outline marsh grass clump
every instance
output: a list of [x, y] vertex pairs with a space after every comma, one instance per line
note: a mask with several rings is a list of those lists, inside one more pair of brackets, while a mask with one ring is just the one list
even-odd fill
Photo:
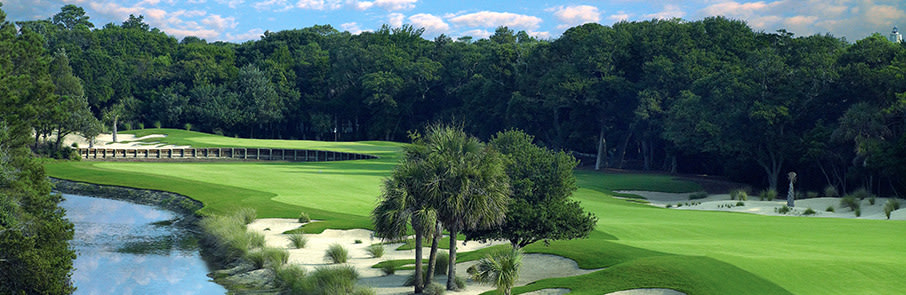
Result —
[[230, 261], [242, 258], [248, 254], [252, 249], [264, 246], [264, 236], [259, 233], [248, 232], [246, 225], [238, 212], [231, 215], [227, 215], [223, 216], [219, 215], [212, 216], [202, 219], [199, 223], [203, 230], [202, 242], [208, 245], [217, 258], [223, 261]]
[[741, 201], [740, 201], [736, 203], [737, 208], [738, 207], [745, 206], [745, 203]]
[[289, 253], [284, 249], [266, 247], [259, 250], [249, 252], [246, 258], [254, 264], [256, 268], [261, 268], [268, 267], [276, 269], [284, 265], [288, 262]]
[[438, 251], [436, 259], [436, 262], [434, 272], [435, 275], [446, 275], [447, 273], [448, 268], [449, 264], [449, 254], [446, 252]]
[[359, 277], [358, 273], [352, 266], [344, 265], [345, 266], [322, 267], [316, 268], [310, 275], [306, 277], [306, 290], [300, 294], [336, 295], [356, 294], [357, 289], [355, 284]]
[[348, 258], [348, 250], [340, 245], [338, 244], [334, 244], [329, 247], [325, 253], [324, 259], [329, 262], [333, 264], [343, 263], [347, 262]]
[[731, 200], [734, 200], [747, 201], [748, 195], [746, 191], [742, 189], [737, 189], [739, 190], [732, 190], [730, 194]]
[[884, 208], [884, 212], [887, 219], [890, 219], [891, 213], [896, 210], [900, 209], [900, 204], [898, 200], [897, 200], [893, 198], [888, 200], [885, 204]]
[[392, 275], [395, 273], [396, 267], [391, 263], [383, 263], [385, 264], [381, 264], [380, 268], [384, 275]]
[[306, 236], [303, 234], [291, 234], [287, 236], [291, 243], [291, 245], [297, 249], [305, 248], [306, 245], [308, 240]]
[[854, 212], [856, 217], [860, 217], [861, 215], [861, 208], [857, 208]]
[[385, 248], [383, 244], [371, 244], [373, 245], [369, 245], [366, 249], [366, 252], [373, 258], [379, 258], [383, 256], [385, 251]]
[[425, 286], [424, 291], [423, 289], [423, 294], [430, 295], [441, 295], [445, 294], [446, 290], [445, 286], [435, 282], [431, 282], [429, 285]]
[[871, 195], [868, 199], [869, 199], [869, 204], [871, 205], [875, 205], [876, 201], [876, 197], [875, 195]]
[[671, 208], [674, 206], [672, 204], [668, 204], [667, 203], [666, 208]]
[[793, 209], [787, 206], [788, 205], [783, 205], [783, 206], [779, 208], [775, 208], [775, 212], [781, 214], [787, 214], [791, 212], [792, 210]]
[[859, 209], [860, 207], [860, 202], [855, 195], [851, 194], [848, 194], [841, 199], [840, 203], [840, 207], [843, 208], [849, 208], [854, 211]]
[[705, 192], [697, 192], [689, 195], [689, 200], [703, 199], [708, 197], [708, 194]]
[[311, 221], [310, 216], [305, 212], [301, 212], [298, 218], [298, 222], [301, 223], [307, 223]]
[[806, 215], [815, 215], [817, 212], [811, 208], [808, 208], [801, 214]]
[[772, 189], [769, 189], [762, 192], [763, 196], [762, 195], [762, 200], [766, 199], [769, 201], [773, 201], [776, 199], [777, 195], [778, 194], [776, 190]]
[[835, 210], [833, 206], [831, 205], [832, 206], [828, 206], [825, 211], [828, 212], [835, 212]]
[[354, 240], [354, 244], [362, 244], [363, 242], [363, 241], [359, 239], [355, 239], [357, 240]]
[[851, 193], [851, 195], [860, 200], [863, 200], [867, 198], [872, 196], [873, 195], [864, 188], [859, 188]]
[[252, 208], [242, 208], [237, 211], [236, 216], [246, 225], [252, 223], [256, 218], [256, 210]]
[[288, 265], [276, 269], [276, 284], [286, 290], [291, 294], [302, 294], [305, 287], [306, 274], [305, 269], [297, 265]]
[[824, 192], [823, 192], [825, 197], [839, 197], [839, 194], [835, 186], [831, 185], [829, 185], [825, 187]]

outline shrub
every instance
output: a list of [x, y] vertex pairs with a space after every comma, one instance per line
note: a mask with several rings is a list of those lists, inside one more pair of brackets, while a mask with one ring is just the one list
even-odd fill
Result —
[[423, 293], [423, 294], [430, 295], [441, 295], [445, 294], [446, 290], [445, 286], [435, 282], [432, 282], [424, 288]]
[[266, 241], [264, 235], [260, 233], [256, 232], [249, 232], [248, 235], [248, 239], [250, 248], [257, 248], [264, 247]]
[[779, 213], [780, 214], [787, 214], [792, 211], [792, 209], [786, 205], [783, 205], [783, 206], [779, 208], [775, 208], [775, 212]]
[[346, 265], [345, 266], [323, 267], [316, 268], [306, 279], [306, 290], [300, 294], [309, 294], [338, 295], [353, 294], [356, 290], [355, 284], [360, 276], [352, 266]]
[[876, 201], [876, 196], [872, 195], [869, 197], [869, 201], [870, 205], [875, 205]]
[[702, 199], [709, 197], [707, 196], [709, 195], [705, 192], [697, 192], [689, 195], [689, 200]]
[[145, 124], [142, 122], [140, 122], [137, 124], [139, 129], [145, 129]]
[[873, 195], [872, 194], [864, 188], [859, 188], [851, 193], [851, 195], [852, 195], [860, 200], [864, 200], [864, 199], [869, 197]]
[[154, 127], [158, 129], [162, 128], [161, 127], [161, 122], [159, 121], [155, 121], [153, 124]]
[[668, 204], [667, 203], [666, 208], [672, 208], [672, 204]]
[[[415, 274], [413, 273], [414, 274], [410, 274], [406, 279], [404, 283], [404, 286], [414, 286], [415, 280]], [[421, 272], [423, 273], [423, 277], [422, 281], [425, 282], [427, 278], [427, 272]]]
[[769, 190], [764, 190], [760, 192], [759, 196], [762, 201], [766, 200], [770, 201], [774, 201], [774, 200], [777, 196], [777, 191], [772, 189], [767, 189]]
[[860, 201], [858, 200], [857, 199], [855, 195], [850, 194], [843, 197], [840, 202], [840, 207], [843, 208], [849, 208], [854, 211], [860, 208]]
[[896, 210], [900, 209], [900, 204], [898, 200], [893, 198], [887, 201], [884, 207], [884, 212], [888, 220], [889, 218], [890, 220], [891, 213]]
[[736, 205], [737, 207], [744, 206], [745, 206], [745, 203], [741, 201], [737, 202]]
[[253, 248], [262, 247], [264, 244], [264, 236], [259, 233], [248, 232], [246, 226], [241, 220], [243, 220], [237, 214], [226, 216], [213, 216], [205, 218], [200, 221], [200, 225], [203, 229], [202, 242], [208, 244], [214, 254], [224, 261], [230, 261], [242, 258]]
[[385, 251], [385, 249], [384, 245], [380, 244], [372, 244], [366, 248], [366, 252], [373, 258], [378, 258], [382, 257]]
[[682, 203], [677, 203], [676, 207], [678, 207], [676, 208], [682, 207]]
[[124, 130], [131, 130], [132, 128], [132, 123], [130, 122], [126, 122], [122, 125], [124, 126]]
[[731, 199], [732, 200], [734, 200], [747, 201], [748, 195], [746, 191], [741, 189], [737, 190], [735, 190], [730, 193]]
[[436, 259], [436, 262], [434, 272], [435, 275], [446, 275], [447, 273], [448, 268], [449, 264], [449, 254], [446, 252], [438, 251]]
[[300, 223], [307, 223], [311, 221], [311, 220], [308, 214], [304, 212], [301, 212], [299, 216], [298, 221]]
[[385, 263], [380, 266], [381, 271], [386, 275], [391, 275], [395, 273], [396, 267], [391, 263]]
[[830, 212], [835, 212], [835, 210], [833, 206], [831, 204], [830, 207], [829, 205], [825, 211]]
[[355, 241], [354, 239], [354, 244], [361, 244], [363, 243], [362, 240], [358, 239], [356, 239]]
[[329, 247], [324, 256], [325, 260], [329, 262], [334, 264], [347, 262], [348, 256], [348, 252], [345, 248], [338, 244], [334, 244]]
[[256, 251], [249, 252], [246, 258], [254, 264], [256, 268], [263, 268], [268, 266], [275, 269], [287, 263], [289, 255], [285, 249], [271, 248], [267, 247]]
[[814, 215], [816, 214], [816, 210], [815, 212], [812, 208], [807, 208], [803, 213], [803, 215]]
[[466, 285], [466, 282], [464, 277], [458, 276], [454, 278], [454, 282], [457, 287], [457, 290], [461, 290], [465, 289]]
[[375, 295], [376, 293], [372, 288], [366, 287], [356, 287], [354, 292], [351, 294], [356, 295]]
[[305, 247], [307, 243], [307, 236], [306, 238], [304, 234], [290, 234], [288, 237], [293, 247], [298, 248], [296, 249], [304, 248], [306, 248]]
[[828, 185], [824, 190], [824, 196], [827, 197], [837, 197], [840, 195], [839, 194], [835, 186], [831, 185]]
[[276, 270], [276, 281], [277, 285], [289, 291], [290, 294], [300, 294], [304, 292], [306, 274], [305, 269], [297, 265], [288, 265], [277, 269]]
[[256, 218], [256, 210], [252, 208], [241, 208], [236, 213], [238, 218], [246, 225], [252, 223]]
[[860, 217], [861, 215], [861, 209], [859, 208], [858, 207], [855, 211], [855, 215], [856, 217]]

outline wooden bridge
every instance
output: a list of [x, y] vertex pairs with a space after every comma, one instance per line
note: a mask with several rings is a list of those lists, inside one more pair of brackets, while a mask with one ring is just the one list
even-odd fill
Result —
[[146, 149], [136, 148], [79, 148], [78, 152], [83, 160], [129, 160], [140, 161], [197, 160], [240, 160], [263, 161], [293, 161], [304, 162], [335, 161], [369, 159], [376, 159], [376, 156], [364, 154], [331, 151], [288, 149], [258, 148], [150, 148]]

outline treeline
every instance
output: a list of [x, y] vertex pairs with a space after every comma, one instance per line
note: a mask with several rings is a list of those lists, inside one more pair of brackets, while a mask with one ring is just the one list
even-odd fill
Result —
[[95, 29], [82, 9], [71, 4], [49, 19], [18, 23], [21, 33], [34, 32], [43, 36], [45, 52], [67, 56], [74, 76], [80, 79], [88, 109], [99, 119], [120, 128], [176, 127], [243, 137], [336, 140], [405, 140], [407, 132], [437, 121], [465, 122], [466, 131], [486, 139], [499, 130], [516, 127], [534, 135], [541, 145], [571, 151], [596, 168], [609, 167], [725, 175], [760, 186], [776, 188], [788, 171], [797, 171], [802, 184], [817, 191], [830, 184], [845, 192], [860, 187], [891, 194], [906, 189], [906, 115], [906, 48], [877, 34], [852, 43], [829, 35], [797, 37], [787, 31], [755, 32], [742, 21], [711, 17], [696, 21], [662, 20], [617, 23], [612, 26], [588, 24], [572, 28], [555, 40], [542, 40], [502, 27], [487, 39], [438, 37], [426, 41], [421, 29], [405, 26], [352, 35], [327, 25], [267, 33], [259, 40], [237, 44], [207, 41], [192, 37], [178, 40], [144, 23], [141, 16]]
[[0, 9], [0, 294], [69, 294], [75, 289], [70, 279], [72, 273], [75, 254], [67, 242], [73, 238], [73, 224], [64, 218], [64, 211], [58, 205], [62, 198], [59, 194], [51, 194], [51, 186], [40, 163], [32, 157], [32, 153], [27, 147], [33, 138], [32, 132], [39, 109], [47, 107], [42, 98], [52, 97], [54, 87], [48, 73], [49, 64], [41, 36], [32, 32], [17, 33], [16, 27], [6, 20], [6, 14]]

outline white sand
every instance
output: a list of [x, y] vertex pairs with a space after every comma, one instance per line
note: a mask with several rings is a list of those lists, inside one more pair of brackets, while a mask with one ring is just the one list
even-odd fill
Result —
[[[744, 201], [745, 206], [735, 206], [738, 201], [730, 199], [728, 194], [709, 195], [706, 199], [688, 200], [689, 193], [670, 193], [639, 191], [617, 191], [620, 193], [635, 194], [646, 198], [652, 206], [665, 207], [670, 204], [674, 209], [687, 210], [699, 210], [722, 211], [751, 213], [763, 215], [784, 216], [803, 216], [872, 219], [887, 219], [883, 209], [889, 198], [877, 198], [875, 204], [871, 205], [868, 198], [861, 201], [861, 216], [857, 217], [852, 210], [840, 207], [840, 198], [827, 198], [827, 197], [796, 200], [793, 212], [785, 214], [778, 213], [774, 210], [787, 204], [785, 198], [772, 201], [758, 201], [758, 196], [749, 196], [749, 201]], [[890, 219], [895, 220], [906, 220], [906, 202], [903, 202], [903, 208], [892, 212]], [[801, 215], [809, 207], [817, 213], [813, 215]], [[826, 212], [827, 207], [833, 207], [835, 212]], [[678, 203], [682, 203], [682, 207], [676, 207]], [[730, 204], [730, 208], [725, 207]]]
[[685, 293], [670, 289], [654, 288], [642, 288], [638, 289], [634, 289], [615, 292], [609, 293], [605, 295], [685, 295]]
[[[152, 149], [189, 148], [190, 146], [167, 145], [159, 142], [143, 141], [144, 140], [156, 138], [162, 138], [166, 136], [161, 134], [153, 134], [141, 137], [136, 137], [135, 135], [129, 134], [118, 133], [117, 138], [117, 142], [113, 143], [112, 138], [112, 134], [101, 134], [96, 137], [94, 147], [97, 148], [131, 148]], [[70, 146], [74, 143], [78, 145], [78, 147], [83, 148], [90, 147], [87, 139], [81, 136], [74, 134], [65, 136], [63, 141], [65, 146]]]
[[[405, 281], [414, 271], [397, 271], [394, 275], [384, 276], [381, 270], [370, 267], [382, 261], [414, 258], [415, 250], [395, 251], [402, 243], [385, 244], [385, 254], [380, 258], [370, 258], [365, 249], [373, 243], [381, 243], [380, 239], [374, 238], [371, 231], [362, 229], [342, 230], [327, 229], [322, 234], [306, 234], [308, 241], [304, 249], [292, 249], [285, 231], [297, 228], [302, 225], [293, 219], [259, 219], [248, 226], [249, 230], [261, 232], [265, 235], [266, 244], [270, 247], [287, 248], [290, 254], [289, 263], [299, 265], [311, 270], [317, 267], [329, 265], [324, 259], [325, 252], [331, 244], [340, 244], [350, 252], [347, 264], [356, 268], [360, 275], [360, 284], [371, 287], [379, 294], [410, 294], [413, 288], [402, 286]], [[525, 285], [534, 281], [546, 278], [572, 276], [589, 273], [598, 270], [587, 270], [579, 269], [575, 261], [560, 256], [541, 254], [526, 254], [523, 259], [523, 264], [517, 286]], [[509, 243], [502, 240], [488, 243], [469, 242], [464, 245], [460, 243], [457, 247], [457, 253], [477, 250], [486, 247]], [[483, 285], [467, 280], [467, 289], [451, 294], [479, 294], [492, 289], [490, 285]], [[457, 276], [468, 277], [466, 269], [476, 262], [457, 263]], [[436, 276], [435, 281], [445, 285], [447, 276]], [[427, 264], [428, 247], [423, 254]], [[536, 293], [540, 294], [565, 294], [563, 293]], [[356, 245], [356, 240], [363, 241]]]

